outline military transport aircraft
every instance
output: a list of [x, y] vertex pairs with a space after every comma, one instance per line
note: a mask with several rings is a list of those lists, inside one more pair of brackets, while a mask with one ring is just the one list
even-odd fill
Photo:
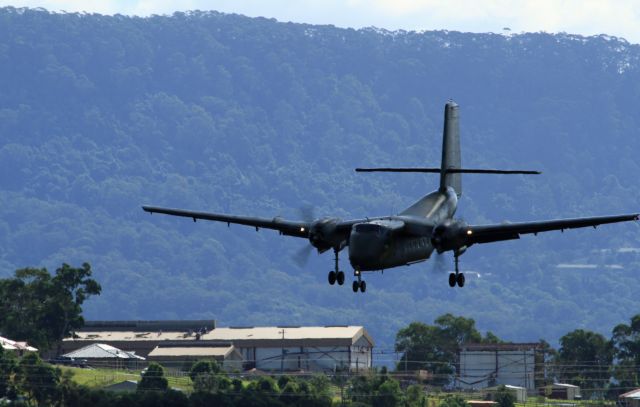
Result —
[[198, 219], [245, 225], [276, 230], [282, 235], [304, 238], [320, 253], [333, 249], [334, 255], [334, 269], [327, 274], [329, 283], [343, 285], [345, 280], [345, 273], [339, 269], [338, 253], [348, 246], [349, 259], [354, 271], [353, 292], [366, 292], [366, 285], [361, 272], [382, 270], [428, 260], [435, 250], [438, 254], [448, 251], [453, 251], [456, 272], [449, 275], [449, 285], [463, 287], [465, 283], [464, 274], [459, 271], [459, 258], [471, 245], [516, 239], [525, 234], [585, 227], [595, 227], [602, 224], [638, 220], [639, 213], [621, 215], [552, 220], [518, 223], [479, 225], [470, 225], [454, 217], [461, 192], [461, 174], [540, 174], [536, 171], [480, 169], [462, 168], [459, 131], [459, 106], [451, 100], [445, 106], [442, 157], [441, 168], [356, 168], [357, 172], [411, 172], [440, 174], [439, 189], [426, 195], [405, 210], [394, 216], [347, 220], [331, 217], [301, 221], [292, 221], [276, 217], [272, 219], [203, 212], [147, 206], [143, 206], [144, 211], [191, 218], [194, 222]]

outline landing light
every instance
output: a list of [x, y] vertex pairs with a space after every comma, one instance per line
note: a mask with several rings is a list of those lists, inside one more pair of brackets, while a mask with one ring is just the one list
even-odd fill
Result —
[[473, 231], [471, 230], [467, 230], [467, 235], [472, 235]]
[[300, 229], [300, 232], [304, 232], [305, 230], [304, 226], [303, 228], [302, 226]]

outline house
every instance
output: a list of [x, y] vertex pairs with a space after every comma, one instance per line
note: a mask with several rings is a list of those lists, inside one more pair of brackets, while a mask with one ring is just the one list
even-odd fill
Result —
[[124, 351], [107, 344], [99, 343], [93, 343], [76, 350], [67, 353], [61, 356], [72, 360], [79, 360], [86, 361], [86, 364], [92, 367], [103, 368], [127, 368], [134, 369], [139, 367], [138, 361], [144, 361], [146, 358], [136, 355], [134, 352]]
[[625, 407], [640, 407], [640, 389], [636, 389], [625, 393], [619, 396], [620, 404]]
[[39, 350], [36, 348], [31, 346], [26, 342], [13, 341], [13, 340], [0, 336], [0, 346], [2, 346], [3, 350], [10, 351], [20, 356], [24, 355], [25, 352], [36, 352]]
[[222, 344], [188, 343], [186, 344], [160, 344], [149, 353], [148, 360], [157, 362], [166, 368], [176, 370], [184, 370], [185, 366], [201, 360], [215, 360], [226, 372], [242, 371], [243, 359], [239, 351], [230, 343]]
[[546, 396], [547, 398], [561, 400], [570, 400], [581, 399], [580, 387], [574, 385], [563, 383], [554, 383], [554, 384], [541, 388], [539, 392], [540, 396]]

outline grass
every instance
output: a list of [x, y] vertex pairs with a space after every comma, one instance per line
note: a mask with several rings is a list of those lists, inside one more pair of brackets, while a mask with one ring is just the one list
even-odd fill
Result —
[[[127, 380], [140, 381], [140, 372], [136, 372], [124, 370], [112, 369], [89, 369], [70, 367], [60, 367], [62, 371], [71, 371], [73, 375], [72, 379], [75, 383], [92, 388], [100, 388]], [[168, 379], [169, 387], [179, 389], [188, 392], [192, 391], [191, 379], [187, 376], [180, 376], [168, 374], [164, 376]]]

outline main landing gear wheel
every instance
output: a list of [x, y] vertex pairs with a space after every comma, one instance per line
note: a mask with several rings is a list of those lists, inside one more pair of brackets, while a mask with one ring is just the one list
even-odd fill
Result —
[[339, 261], [338, 256], [339, 248], [334, 248], [335, 257], [334, 260], [334, 265], [335, 269], [329, 272], [328, 277], [328, 281], [330, 285], [334, 285], [336, 282], [340, 285], [343, 285], [345, 281], [345, 276], [344, 272], [339, 270]]
[[330, 271], [328, 275], [328, 281], [330, 285], [334, 285], [337, 279], [337, 276], [335, 271]]
[[358, 292], [360, 290], [362, 293], [366, 292], [366, 282], [362, 280], [360, 281], [354, 280], [352, 284], [352, 289], [354, 293]]
[[464, 287], [465, 282], [465, 278], [464, 274], [459, 272], [459, 259], [458, 261], [459, 254], [455, 254], [457, 255], [454, 255], [455, 265], [455, 273], [450, 273], [449, 276], [449, 286], [453, 288], [457, 285], [460, 287]]

